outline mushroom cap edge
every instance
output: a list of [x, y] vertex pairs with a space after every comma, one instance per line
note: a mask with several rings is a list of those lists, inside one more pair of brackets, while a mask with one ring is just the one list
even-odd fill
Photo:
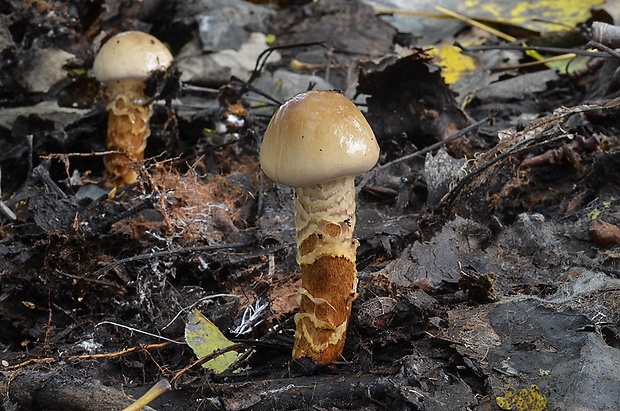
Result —
[[338, 92], [332, 91], [309, 91], [297, 95], [281, 106], [273, 116], [266, 130], [260, 152], [260, 161], [262, 169], [271, 180], [294, 187], [304, 187], [368, 171], [377, 163], [379, 155], [379, 147], [371, 127], [359, 109], [347, 98]]

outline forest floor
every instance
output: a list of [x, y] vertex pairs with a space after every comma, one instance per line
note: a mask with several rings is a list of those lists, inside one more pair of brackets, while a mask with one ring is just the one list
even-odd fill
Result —
[[[533, 59], [490, 36], [485, 40], [497, 48], [470, 52], [487, 64], [470, 70], [481, 83], [447, 83], [427, 48], [412, 35], [388, 25], [369, 4], [356, 1], [283, 2], [278, 8], [244, 2], [80, 1], [0, 3], [0, 408], [7, 410], [122, 410], [163, 378], [173, 387], [150, 404], [151, 409], [163, 410], [620, 410], [620, 202], [620, 167], [618, 55], [598, 50], [581, 69], [564, 74], [543, 65], [527, 66]], [[358, 291], [341, 361], [320, 365], [291, 359], [300, 275], [296, 262], [291, 188], [273, 183], [261, 173], [258, 154], [263, 133], [277, 105], [307, 88], [338, 88], [361, 106], [382, 148], [378, 166], [357, 178]], [[124, 30], [148, 31], [169, 45], [178, 65], [150, 83], [155, 103], [145, 161], [137, 165], [139, 182], [115, 190], [103, 164], [107, 118], [105, 89], [90, 76], [95, 49], [110, 36]], [[185, 338], [192, 309], [197, 309], [233, 343], [239, 359], [219, 374], [201, 366]], [[589, 40], [586, 29], [571, 48], [584, 51]], [[480, 37], [473, 29], [461, 26], [452, 36]], [[221, 44], [208, 44], [217, 31]], [[592, 18], [603, 19], [604, 5]]]

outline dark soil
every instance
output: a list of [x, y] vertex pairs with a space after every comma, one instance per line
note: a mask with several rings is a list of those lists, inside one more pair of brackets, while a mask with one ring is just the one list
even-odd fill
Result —
[[[620, 365], [620, 241], [619, 172], [617, 59], [602, 59], [587, 72], [554, 78], [543, 90], [520, 97], [473, 97], [463, 109], [427, 53], [378, 18], [370, 7], [356, 1], [284, 2], [265, 23], [283, 59], [260, 68], [248, 79], [233, 78], [221, 84], [185, 84], [176, 68], [152, 80], [148, 90], [157, 102], [146, 154], [138, 183], [114, 191], [102, 162], [107, 118], [104, 88], [88, 75], [96, 47], [111, 34], [130, 29], [146, 30], [168, 43], [174, 55], [197, 34], [197, 23], [182, 14], [183, 2], [73, 1], [59, 2], [0, 2], [0, 393], [4, 410], [122, 410], [164, 377], [174, 388], [149, 405], [160, 410], [499, 410], [497, 399], [524, 393], [536, 399], [534, 385], [549, 404], [512, 405], [517, 410], [619, 410], [620, 398], [617, 370]], [[299, 273], [296, 263], [291, 189], [271, 182], [259, 171], [258, 149], [277, 97], [261, 108], [254, 104], [258, 94], [270, 95], [273, 91], [253, 88], [255, 78], [288, 66], [292, 60], [317, 65], [312, 72], [347, 92], [352, 71], [358, 76], [357, 94], [365, 96], [365, 111], [382, 149], [379, 166], [358, 178], [358, 290], [342, 360], [328, 365], [291, 360]], [[193, 307], [210, 319], [245, 354], [225, 372], [216, 375], [202, 367], [184, 339], [186, 317]], [[46, 90], [34, 91], [23, 74], [34, 70], [41, 50], [63, 50], [74, 55], [63, 66], [70, 74]], [[375, 64], [368, 61], [390, 54], [397, 42], [411, 47], [412, 54]], [[230, 115], [243, 120], [221, 132], [213, 131]], [[511, 75], [532, 74], [538, 70], [524, 69]]]

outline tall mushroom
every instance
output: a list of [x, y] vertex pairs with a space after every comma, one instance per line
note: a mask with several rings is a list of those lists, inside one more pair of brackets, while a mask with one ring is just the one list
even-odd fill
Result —
[[146, 140], [150, 134], [149, 120], [152, 114], [152, 106], [145, 104], [149, 101], [144, 92], [145, 82], [153, 72], [166, 69], [172, 64], [173, 58], [168, 48], [157, 39], [149, 34], [137, 31], [128, 31], [113, 36], [103, 45], [96, 56], [93, 66], [93, 75], [107, 87], [110, 93], [108, 108], [107, 149], [128, 153], [127, 155], [117, 154], [106, 156], [104, 160], [107, 169], [114, 177], [114, 185], [121, 186], [137, 181], [137, 173], [131, 163], [143, 159], [146, 146]]
[[260, 153], [260, 163], [265, 174], [272, 180], [292, 187], [294, 192], [297, 258], [302, 274], [302, 284], [298, 296], [300, 311], [295, 317], [296, 331], [293, 358], [309, 357], [320, 363], [335, 361], [341, 356], [352, 305], [357, 290], [356, 251], [359, 242], [352, 236], [356, 220], [354, 175], [370, 170], [378, 160], [379, 148], [371, 127], [356, 106], [340, 93], [332, 91], [310, 91], [298, 95], [282, 105], [272, 118], [266, 130]]

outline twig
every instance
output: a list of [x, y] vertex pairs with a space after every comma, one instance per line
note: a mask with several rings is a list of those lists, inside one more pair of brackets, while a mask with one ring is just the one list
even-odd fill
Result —
[[164, 337], [160, 335], [155, 334], [128, 326], [118, 323], [110, 321], [103, 321], [99, 323], [94, 327], [98, 327], [102, 325], [113, 325], [117, 327], [127, 329], [133, 332], [139, 333], [159, 339], [172, 343], [182, 345], [186, 345], [186, 342], [181, 342]]
[[[566, 137], [566, 133], [562, 132], [561, 125], [566, 119], [575, 114], [596, 110], [602, 110], [614, 108], [620, 106], [620, 97], [597, 104], [586, 104], [569, 108], [564, 108], [560, 111], [531, 123], [528, 127], [519, 133], [513, 145], [509, 147], [503, 147], [497, 146], [486, 156], [493, 155], [486, 163], [480, 165], [471, 171], [459, 181], [457, 185], [444, 196], [438, 208], [446, 209], [457, 197], [457, 195], [474, 177], [495, 164], [511, 156], [522, 153], [535, 147], [539, 147]], [[557, 135], [558, 131], [563, 134]], [[536, 131], [542, 128], [542, 131]]]
[[281, 101], [276, 98], [271, 96], [265, 92], [255, 87], [250, 83], [238, 78], [234, 76], [230, 78], [231, 83], [242, 85], [245, 89], [246, 92], [251, 91], [258, 94], [263, 97], [264, 97], [279, 106], [283, 104]]
[[50, 160], [46, 159], [33, 170], [32, 174], [38, 178], [63, 200], [69, 198], [51, 178], [48, 171]]
[[131, 405], [123, 409], [123, 411], [140, 411], [149, 404], [155, 399], [161, 395], [172, 390], [172, 386], [167, 379], [162, 379], [153, 386], [147, 392]]
[[99, 152], [82, 153], [78, 152], [70, 153], [53, 153], [46, 155], [40, 156], [40, 158], [48, 159], [57, 158], [82, 157], [97, 157], [111, 155], [124, 155], [128, 157], [128, 153], [124, 151], [112, 150], [107, 151]]
[[597, 57], [610, 58], [609, 54], [605, 52], [599, 52], [586, 50], [565, 48], [532, 46], [524, 45], [506, 44], [490, 46], [480, 46], [466, 47], [457, 42], [453, 44], [465, 52], [471, 52], [493, 50], [535, 51], [544, 53], [573, 54], [591, 57]]
[[274, 51], [284, 49], [289, 49], [314, 46], [325, 47], [324, 43], [330, 39], [325, 39], [327, 40], [320, 41], [301, 43], [292, 44], [288, 45], [284, 45], [272, 46], [262, 51], [258, 57], [256, 61], [255, 66], [247, 82], [248, 84], [253, 82], [263, 69], [269, 57]]
[[[11, 220], [13, 220], [13, 221], [17, 219], [17, 217], [13, 211], [0, 199], [0, 210]], [[0, 197], [1, 199], [1, 168], [0, 170]]]
[[91, 228], [93, 232], [101, 232], [108, 231], [114, 223], [136, 215], [142, 211], [145, 210], [154, 208], [154, 204], [153, 200], [149, 198], [145, 201], [129, 209], [117, 214], [112, 216], [97, 224], [93, 224]]
[[172, 343], [169, 342], [165, 342], [163, 343], [151, 344], [134, 347], [119, 351], [109, 353], [87, 354], [70, 356], [65, 358], [56, 358], [52, 357], [36, 358], [29, 359], [17, 364], [10, 366], [2, 367], [1, 371], [9, 371], [18, 369], [33, 364], [46, 364], [60, 361], [61, 359], [65, 361], [71, 361], [102, 358], [112, 358], [143, 350], [164, 348]]
[[606, 58], [612, 56], [610, 57], [620, 58], [620, 53], [614, 49], [603, 44], [592, 40], [588, 43], [587, 47], [593, 47], [603, 51], [604, 52], [600, 54], [607, 54]]
[[190, 369], [198, 365], [200, 365], [213, 359], [227, 352], [240, 349], [245, 347], [245, 345], [240, 343], [236, 343], [230, 345], [227, 347], [220, 349], [214, 351], [210, 354], [200, 358], [192, 363], [188, 365], [176, 373], [170, 380], [171, 384], [182, 375]]
[[63, 276], [76, 280], [84, 281], [90, 283], [96, 284], [107, 287], [124, 288], [120, 285], [110, 281], [106, 281], [92, 278], [85, 277], [83, 276], [70, 274], [56, 269], [55, 272]]
[[231, 249], [247, 247], [253, 244], [253, 242], [247, 242], [245, 243], [241, 243], [218, 245], [189, 247], [173, 250], [169, 250], [158, 252], [153, 252], [134, 256], [118, 260], [108, 264], [92, 273], [92, 276], [98, 278], [111, 269], [117, 266], [136, 261], [148, 260], [154, 258], [170, 256], [187, 253], [196, 253], [208, 251], [214, 251], [224, 249]]
[[399, 158], [374, 168], [365, 176], [358, 186], [357, 191], [364, 187], [378, 172], [394, 165], [413, 158], [424, 155], [429, 152], [433, 151], [467, 134], [472, 131], [477, 130], [491, 120], [491, 117], [487, 117], [467, 127], [443, 140], [425, 148]]
[[477, 130], [491, 120], [490, 116], [483, 119], [463, 129], [443, 140], [418, 151], [399, 158], [392, 161], [377, 167], [378, 172], [379, 171], [404, 161], [420, 156], [424, 155], [441, 147], [469, 133], [469, 132]]
[[181, 314], [190, 310], [202, 302], [206, 300], [222, 297], [234, 297], [239, 298], [239, 296], [232, 294], [216, 294], [201, 298], [196, 301], [190, 305], [186, 307], [181, 308], [181, 309], [169, 323], [162, 327], [160, 331], [162, 331], [172, 325]]

